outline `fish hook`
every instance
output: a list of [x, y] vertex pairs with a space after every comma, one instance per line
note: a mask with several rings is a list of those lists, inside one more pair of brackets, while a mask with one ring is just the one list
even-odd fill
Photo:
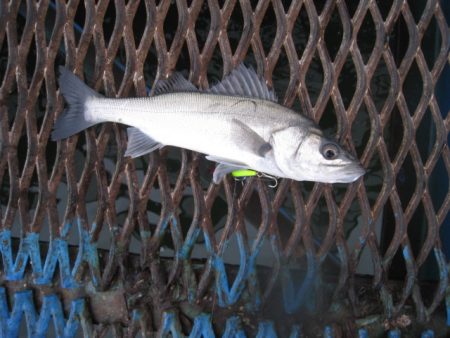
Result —
[[278, 184], [278, 178], [272, 175], [271, 175], [264, 173], [258, 172], [257, 175], [257, 177], [264, 179], [268, 179], [268, 180], [273, 182], [272, 184], [268, 184], [268, 187], [272, 188], [276, 188]]

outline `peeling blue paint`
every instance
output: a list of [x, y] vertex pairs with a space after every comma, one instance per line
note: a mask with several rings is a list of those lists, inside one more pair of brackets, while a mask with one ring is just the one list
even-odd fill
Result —
[[33, 275], [35, 278], [39, 278], [42, 272], [42, 266], [39, 245], [39, 234], [35, 233], [27, 233], [24, 238], [21, 239], [15, 262], [13, 258], [11, 239], [11, 230], [4, 230], [0, 232], [0, 250], [2, 255], [3, 267], [6, 280], [15, 281], [23, 279], [25, 269], [28, 262], [30, 260], [33, 270]]
[[51, 319], [53, 324], [55, 335], [58, 337], [73, 337], [80, 326], [78, 317], [85, 311], [85, 299], [76, 299], [71, 302], [69, 316], [69, 320], [65, 321], [61, 302], [55, 294], [45, 295], [42, 300], [42, 305], [39, 313], [37, 313], [31, 290], [17, 292], [13, 295], [14, 300], [12, 309], [9, 313], [6, 297], [6, 292], [4, 288], [0, 288], [0, 337], [18, 337], [21, 325], [24, 315], [28, 334], [29, 337], [46, 337]]
[[361, 338], [369, 338], [369, 337], [368, 333], [366, 329], [359, 329], [358, 332], [358, 337]]
[[193, 248], [201, 231], [201, 228], [197, 228], [192, 231], [193, 232], [188, 232], [188, 233], [181, 248], [179, 253], [178, 254], [181, 259], [185, 260], [190, 258], [190, 255]]
[[75, 262], [72, 271], [71, 277], [74, 278], [80, 266], [83, 261], [87, 262], [90, 269], [92, 282], [94, 286], [98, 286], [100, 281], [100, 268], [97, 249], [97, 243], [92, 241], [92, 237], [90, 233], [83, 227], [81, 222], [79, 219], [77, 223], [80, 237], [80, 243], [78, 249], [78, 254]]
[[291, 338], [300, 338], [301, 336], [301, 329], [299, 325], [293, 325], [290, 336], [288, 337]]
[[392, 330], [391, 329], [388, 333], [388, 338], [399, 338], [401, 337], [401, 333], [400, 330], [396, 329]]
[[14, 293], [14, 305], [10, 315], [6, 315], [6, 328], [2, 328], [1, 332], [2, 331], [6, 333], [5, 337], [18, 337], [19, 333], [20, 325], [24, 315], [25, 315], [26, 325], [29, 336], [32, 336], [35, 331], [36, 319], [37, 315], [33, 301], [32, 291], [22, 291]]
[[330, 326], [326, 326], [324, 329], [324, 335], [323, 333], [324, 338], [333, 338], [334, 336], [334, 331], [332, 327]]
[[316, 265], [314, 256], [310, 253], [307, 253], [307, 271], [304, 279], [299, 288], [294, 287], [298, 283], [293, 280], [291, 271], [287, 267], [283, 267], [281, 271], [281, 278], [283, 298], [283, 302], [286, 313], [293, 313], [299, 309], [302, 305], [306, 305], [311, 311], [314, 307], [313, 297], [314, 293], [313, 287], [317, 276], [316, 273]]
[[275, 331], [273, 322], [271, 321], [264, 321], [259, 323], [258, 330], [256, 337], [257, 338], [278, 338], [278, 337]]
[[51, 317], [52, 317], [56, 336], [61, 338], [64, 334], [64, 325], [65, 327], [64, 318], [61, 302], [60, 303], [59, 299], [53, 294], [43, 297], [43, 302], [41, 310], [41, 314], [36, 324], [36, 337], [45, 337], [48, 329]]
[[201, 338], [199, 337], [208, 338], [215, 338], [215, 335], [212, 326], [211, 322], [211, 318], [209, 315], [205, 314], [200, 314], [195, 318], [193, 327], [189, 336], [189, 338]]
[[73, 337], [76, 333], [80, 326], [80, 322], [81, 322], [83, 318], [83, 314], [86, 310], [86, 305], [85, 300], [80, 298], [81, 299], [76, 299], [71, 302], [69, 317], [66, 323], [64, 331], [64, 337]]
[[421, 338], [434, 338], [435, 336], [433, 331], [431, 330], [427, 330], [422, 333]]
[[239, 317], [237, 316], [233, 316], [228, 319], [226, 323], [226, 326], [224, 334], [223, 333], [222, 338], [247, 338], [247, 337], [241, 327], [241, 321]]
[[70, 266], [70, 262], [68, 248], [68, 243], [60, 238], [56, 238], [50, 241], [47, 256], [45, 261], [43, 273], [41, 278], [36, 279], [36, 284], [51, 284], [56, 268], [56, 264], [58, 263], [62, 287], [65, 288], [72, 288], [77, 286], [77, 283], [72, 279]]
[[168, 311], [163, 313], [162, 319], [162, 323], [158, 332], [158, 336], [160, 337], [164, 337], [164, 335], [171, 334], [173, 338], [184, 338], [184, 337], [181, 332], [181, 328], [178, 319], [173, 311]]
[[411, 262], [413, 258], [412, 259], [412, 255], [409, 249], [409, 246], [405, 246], [402, 251], [403, 252], [403, 256], [406, 262]]
[[224, 263], [222, 258], [215, 254], [213, 258], [213, 266], [216, 272], [216, 291], [218, 295], [218, 302], [221, 307], [229, 306], [237, 302], [245, 286], [245, 282], [247, 262], [247, 253], [245, 247], [244, 240], [241, 233], [237, 232], [236, 235], [240, 256], [240, 263], [238, 272], [230, 288]]

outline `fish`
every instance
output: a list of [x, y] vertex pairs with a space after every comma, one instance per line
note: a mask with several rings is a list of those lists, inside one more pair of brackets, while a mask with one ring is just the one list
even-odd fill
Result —
[[153, 89], [153, 95], [148, 97], [120, 98], [107, 98], [96, 92], [64, 66], [59, 67], [59, 89], [68, 105], [56, 120], [51, 136], [54, 141], [65, 139], [99, 123], [113, 122], [127, 125], [128, 144], [124, 155], [134, 158], [153, 152], [165, 146], [179, 147], [205, 154], [208, 160], [217, 162], [213, 175], [213, 183], [219, 183], [225, 175], [237, 170], [248, 169], [276, 177], [292, 179], [298, 181], [311, 181], [327, 183], [352, 183], [364, 174], [365, 170], [357, 159], [339, 144], [328, 138], [313, 120], [279, 103], [273, 90], [268, 87], [264, 79], [255, 72], [253, 68], [240, 64], [219, 82], [207, 90], [201, 91], [176, 71], [168, 78], [157, 81]]

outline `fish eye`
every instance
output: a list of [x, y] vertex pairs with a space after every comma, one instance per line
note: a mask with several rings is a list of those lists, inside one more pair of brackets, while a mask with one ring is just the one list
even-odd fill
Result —
[[333, 143], [328, 143], [324, 145], [323, 145], [321, 149], [321, 153], [324, 158], [328, 160], [332, 160], [336, 159], [339, 153], [339, 149], [337, 145]]

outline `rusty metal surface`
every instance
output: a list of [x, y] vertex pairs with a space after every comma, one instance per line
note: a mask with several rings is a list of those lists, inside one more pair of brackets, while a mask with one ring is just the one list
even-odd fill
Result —
[[[230, 307], [238, 315], [262, 313], [278, 299], [289, 323], [294, 323], [299, 312], [327, 311], [334, 302], [346, 301], [355, 320], [376, 313], [393, 325], [412, 305], [418, 323], [428, 322], [448, 294], [448, 269], [439, 234], [450, 207], [450, 192], [436, 204], [428, 186], [439, 161], [450, 177], [450, 156], [447, 139], [450, 128], [449, 112], [441, 111], [434, 88], [449, 61], [449, 29], [439, 1], [427, 0], [419, 17], [414, 16], [407, 1], [393, 1], [389, 7], [373, 0], [363, 0], [351, 7], [343, 1], [293, 1], [287, 5], [279, 0], [254, 2], [230, 0], [159, 1], [89, 0], [0, 1], [0, 47], [7, 58], [0, 60], [0, 175], [2, 202], [0, 224], [5, 242], [14, 227], [20, 227], [25, 243], [38, 243], [34, 236], [48, 226], [50, 237], [49, 253], [59, 253], [71, 227], [80, 231], [80, 252], [70, 266], [68, 289], [91, 282], [97, 292], [107, 292], [123, 284], [128, 291], [129, 333], [162, 331], [174, 312], [179, 325], [190, 333], [196, 314]], [[85, 82], [110, 97], [145, 96], [155, 81], [175, 71], [183, 51], [187, 50], [189, 79], [203, 89], [211, 84], [210, 65], [219, 54], [224, 75], [251, 54], [258, 71], [279, 92], [282, 104], [296, 107], [319, 123], [330, 104], [335, 115], [337, 137], [368, 167], [379, 162], [381, 182], [374, 196], [368, 193], [368, 178], [344, 187], [320, 184], [308, 185], [283, 179], [274, 191], [259, 179], [248, 179], [240, 189], [230, 177], [219, 186], [201, 180], [202, 156], [180, 150], [181, 161], [175, 178], [168, 172], [169, 149], [136, 161], [124, 158], [127, 131], [119, 125], [105, 124], [57, 144], [48, 139], [55, 119], [64, 107], [58, 91], [56, 68], [63, 63], [78, 75], [92, 74]], [[376, 294], [369, 309], [360, 292], [356, 271], [362, 252], [368, 246], [374, 270], [370, 288]], [[383, 250], [374, 228], [388, 207], [393, 215], [393, 234]], [[424, 158], [415, 135], [426, 117], [435, 130], [433, 145]], [[361, 228], [356, 246], [347, 245], [346, 218], [353, 205], [359, 211]], [[425, 297], [418, 276], [427, 259], [439, 270], [439, 279]], [[376, 105], [371, 85], [381, 64], [386, 69], [388, 90], [384, 102]], [[409, 233], [418, 207], [425, 213], [426, 233], [416, 252]], [[412, 67], [419, 71], [422, 89], [416, 106], [412, 107], [404, 90]], [[407, 160], [415, 172], [413, 193], [405, 202], [397, 182]], [[403, 288], [394, 292], [388, 285], [390, 268], [396, 254], [404, 263]], [[407, 31], [407, 46], [400, 59], [389, 42], [400, 20]], [[48, 256], [41, 252], [38, 264], [31, 252], [22, 269], [36, 272], [40, 263], [42, 276], [53, 276]], [[371, 51], [361, 51], [358, 40], [366, 18], [372, 21], [375, 37]], [[425, 55], [424, 38], [430, 25], [435, 24], [439, 48], [431, 62]], [[260, 26], [270, 10], [276, 21], [276, 31], [268, 49], [261, 37]], [[326, 43], [327, 27], [335, 16], [341, 25], [340, 42], [332, 53]], [[316, 96], [313, 100], [307, 74], [313, 64], [321, 64], [323, 78]], [[319, 244], [315, 239], [314, 211], [323, 203], [328, 219]], [[192, 218], [188, 226], [183, 225], [179, 212], [186, 188], [193, 195]], [[357, 76], [351, 96], [345, 98], [340, 80], [350, 62]], [[240, 265], [231, 271], [223, 259], [231, 240], [238, 242]], [[269, 273], [255, 262], [264, 243], [270, 243], [273, 266]], [[361, 113], [367, 118], [368, 135], [364, 144], [356, 146], [354, 129]], [[228, 211], [219, 236], [211, 209], [222, 198]], [[112, 237], [109, 254], [100, 260], [95, 246], [101, 232], [106, 230]], [[128, 251], [134, 229], [140, 232], [141, 250], [140, 259], [131, 265]], [[294, 222], [288, 230], [280, 225], [279, 210], [287, 200], [292, 204]], [[292, 35], [299, 34], [294, 25], [301, 20], [308, 22], [307, 42], [301, 51]], [[326, 290], [327, 260], [332, 253], [338, 262], [332, 291]], [[151, 195], [157, 193], [161, 206], [157, 225], [150, 224], [148, 216]], [[9, 273], [3, 250], [3, 281], [22, 280], [20, 260]], [[386, 134], [394, 115], [401, 124], [400, 142], [393, 146]], [[238, 7], [242, 17], [242, 29], [236, 42], [228, 22]], [[278, 89], [273, 79], [281, 62], [288, 68], [286, 88]], [[160, 263], [160, 251], [168, 237], [175, 255], [169, 263]], [[170, 11], [177, 11], [178, 24], [170, 37], [164, 20]], [[192, 252], [202, 239], [208, 255], [198, 262], [191, 260]], [[195, 30], [200, 14], [210, 16], [207, 36]], [[256, 210], [256, 236], [249, 238], [247, 218], [250, 210]], [[125, 195], [129, 205], [122, 218], [117, 211], [118, 197]], [[96, 189], [95, 215], [87, 211], [88, 193]], [[107, 319], [98, 328], [83, 324], [83, 332], [105, 332]], [[62, 279], [54, 272], [54, 280], [40, 280], [43, 290]], [[316, 304], [306, 311], [303, 303], [311, 303], [304, 294], [314, 293]], [[293, 264], [303, 272], [301, 282], [294, 282]], [[145, 11], [145, 21], [139, 28], [133, 19]], [[81, 34], [74, 27], [74, 21], [82, 19]], [[117, 323], [110, 329], [119, 336], [122, 332]], [[160, 309], [160, 319], [151, 315], [154, 308]], [[83, 157], [78, 154], [80, 144], [85, 145]], [[107, 18], [112, 32], [105, 34]], [[114, 62], [123, 60], [123, 72]], [[67, 198], [62, 208], [59, 193]], [[151, 61], [156, 72], [146, 70]], [[113, 168], [108, 167], [107, 159], [113, 159]]]

